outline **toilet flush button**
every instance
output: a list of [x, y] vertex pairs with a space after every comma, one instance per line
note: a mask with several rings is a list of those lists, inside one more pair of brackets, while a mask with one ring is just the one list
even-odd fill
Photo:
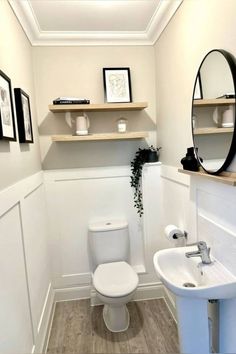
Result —
[[96, 232], [108, 231], [124, 229], [128, 227], [128, 224], [126, 220], [113, 220], [109, 219], [103, 221], [91, 223], [89, 225], [89, 231]]

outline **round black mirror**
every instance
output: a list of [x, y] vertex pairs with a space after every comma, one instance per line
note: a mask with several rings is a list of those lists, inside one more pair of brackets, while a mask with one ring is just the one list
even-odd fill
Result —
[[202, 167], [207, 173], [214, 174], [218, 174], [223, 171], [228, 167], [232, 160], [236, 151], [235, 114], [236, 69], [234, 58], [227, 52], [223, 50], [211, 50], [204, 58], [198, 71], [194, 86], [192, 104], [192, 127], [193, 141], [196, 155]]

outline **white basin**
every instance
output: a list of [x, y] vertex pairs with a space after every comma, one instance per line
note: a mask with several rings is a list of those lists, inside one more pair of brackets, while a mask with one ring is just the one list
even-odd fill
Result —
[[[156, 272], [159, 277], [167, 288], [177, 295], [182, 297], [186, 297], [202, 299], [228, 299], [236, 297], [236, 277], [225, 268], [224, 266], [211, 256], [213, 262], [210, 264], [201, 264], [201, 257], [189, 258], [185, 257], [186, 252], [198, 250], [195, 245], [191, 247], [183, 247], [167, 249], [156, 252], [153, 259]], [[190, 283], [196, 286], [194, 287], [185, 287], [183, 283]]]

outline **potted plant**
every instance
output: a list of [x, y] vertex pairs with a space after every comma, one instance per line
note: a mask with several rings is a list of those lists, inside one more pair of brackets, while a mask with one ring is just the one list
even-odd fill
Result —
[[151, 162], [157, 162], [159, 158], [159, 151], [162, 147], [156, 148], [155, 148], [151, 145], [150, 147], [146, 148], [139, 148], [135, 155], [134, 159], [131, 162], [131, 179], [130, 184], [132, 185], [130, 186], [134, 188], [134, 207], [137, 208], [137, 212], [140, 217], [143, 215], [143, 211], [142, 190], [141, 180], [142, 176], [142, 170], [144, 163]]

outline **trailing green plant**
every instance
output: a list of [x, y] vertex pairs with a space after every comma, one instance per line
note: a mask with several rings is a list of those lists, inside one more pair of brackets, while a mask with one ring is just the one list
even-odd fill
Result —
[[130, 186], [134, 188], [134, 207], [137, 208], [137, 212], [140, 217], [142, 217], [143, 213], [143, 208], [142, 187], [142, 170], [144, 163], [149, 162], [150, 152], [156, 152], [156, 156], [157, 160], [156, 161], [158, 160], [158, 152], [161, 148], [162, 147], [156, 148], [155, 148], [151, 145], [150, 147], [146, 148], [139, 148], [135, 155], [134, 159], [131, 162], [131, 179], [130, 184], [132, 185]]

